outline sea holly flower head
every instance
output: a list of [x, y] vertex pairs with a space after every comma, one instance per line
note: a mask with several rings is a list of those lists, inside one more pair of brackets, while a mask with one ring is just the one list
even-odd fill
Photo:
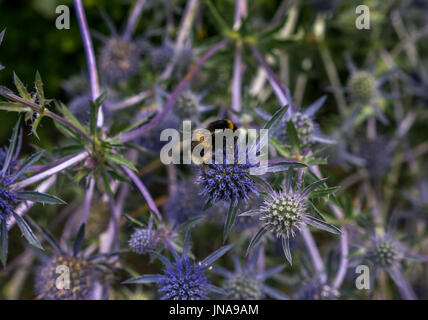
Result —
[[352, 101], [363, 104], [368, 103], [377, 96], [377, 91], [376, 80], [372, 73], [365, 71], [358, 71], [351, 75], [348, 81], [348, 86]]
[[153, 230], [147, 229], [136, 229], [132, 235], [129, 241], [129, 245], [132, 250], [136, 253], [140, 254], [144, 254], [149, 252], [154, 249], [155, 249], [158, 243], [158, 238], [156, 234]]
[[[39, 267], [36, 274], [35, 287], [36, 295], [38, 299], [47, 300], [85, 300], [90, 299], [90, 295], [94, 285], [95, 281], [94, 277], [95, 267], [88, 259], [65, 254], [63, 255], [56, 255], [44, 262], [42, 266]], [[68, 284], [63, 283], [63, 288], [58, 287], [56, 280], [58, 277], [58, 270], [69, 272], [70, 280]]]
[[262, 295], [261, 285], [261, 281], [252, 275], [247, 273], [242, 273], [238, 274], [235, 274], [225, 281], [224, 289], [228, 294], [228, 298], [232, 300], [257, 300], [261, 299]]
[[376, 280], [380, 270], [384, 270], [391, 278], [398, 288], [404, 288], [409, 286], [403, 275], [403, 262], [407, 261], [428, 262], [428, 258], [422, 255], [417, 253], [393, 235], [393, 230], [390, 226], [386, 231], [380, 227], [378, 227], [374, 230], [368, 230], [365, 235], [366, 239], [362, 238], [358, 241], [355, 241], [356, 252], [352, 253], [351, 265], [359, 265], [367, 263], [374, 267], [375, 273], [371, 280], [374, 284], [375, 279]]
[[253, 216], [258, 217], [261, 223], [261, 228], [253, 237], [250, 242], [248, 249], [249, 251], [257, 243], [266, 232], [270, 232], [282, 241], [283, 250], [287, 260], [291, 263], [291, 256], [289, 244], [289, 239], [293, 237], [303, 229], [307, 225], [336, 234], [340, 234], [340, 230], [326, 222], [311, 215], [307, 205], [311, 192], [324, 183], [325, 179], [319, 180], [312, 183], [303, 188], [293, 187], [293, 179], [290, 174], [283, 189], [278, 191], [271, 190], [261, 207], [240, 214], [240, 216]]
[[[272, 136], [284, 144], [288, 144], [290, 139], [287, 129], [289, 122], [292, 122], [297, 134], [299, 141], [302, 146], [308, 146], [314, 143], [333, 144], [335, 143], [335, 141], [323, 135], [320, 131], [319, 126], [315, 121], [315, 115], [324, 104], [327, 97], [323, 96], [315, 101], [306, 108], [304, 109], [297, 109], [289, 108], [285, 116], [280, 121], [277, 127], [275, 128]], [[263, 119], [267, 120], [270, 116], [262, 111], [256, 109], [256, 111]], [[289, 100], [291, 101], [291, 97], [289, 96]]]
[[137, 44], [119, 37], [110, 38], [102, 50], [100, 56], [100, 71], [108, 83], [116, 83], [128, 80], [132, 76], [138, 73], [138, 69], [141, 51]]
[[378, 100], [388, 96], [388, 94], [382, 92], [381, 88], [394, 74], [397, 70], [393, 69], [378, 77], [375, 76], [374, 71], [374, 65], [367, 69], [358, 69], [351, 57], [346, 56], [346, 60], [347, 66], [350, 72], [350, 75], [348, 79], [346, 90], [349, 93], [350, 101], [352, 105], [352, 109], [348, 118], [345, 122], [343, 127], [345, 130], [349, 129], [359, 115], [362, 109], [366, 106], [370, 106], [373, 110], [376, 118], [384, 124], [388, 124], [389, 122], [378, 104]]
[[267, 270], [257, 271], [257, 262], [258, 254], [255, 254], [248, 258], [244, 266], [240, 262], [238, 256], [233, 254], [234, 270], [230, 271], [222, 267], [218, 266], [214, 266], [214, 272], [224, 277], [223, 289], [225, 293], [225, 297], [230, 300], [258, 300], [263, 299], [267, 296], [275, 299], [282, 300], [289, 299], [286, 295], [272, 287], [268, 286], [265, 282], [266, 280], [279, 273], [284, 269], [284, 266], [278, 266]]
[[167, 258], [155, 252], [152, 253], [159, 258], [165, 266], [163, 270], [162, 274], [149, 275], [145, 275], [125, 281], [124, 283], [130, 284], [155, 282], [158, 286], [158, 290], [162, 300], [203, 300], [208, 299], [208, 294], [212, 291], [218, 292], [222, 290], [210, 284], [209, 280], [206, 273], [214, 262], [231, 249], [232, 245], [223, 246], [200, 262], [196, 262], [189, 257], [190, 236], [190, 232], [186, 232], [182, 255], [180, 256], [173, 247], [169, 248], [175, 260], [171, 263]]
[[404, 258], [404, 253], [399, 243], [391, 238], [387, 237], [378, 237], [373, 240], [373, 242], [366, 255], [366, 257], [376, 265], [382, 268], [387, 268], [397, 264]]
[[255, 182], [250, 177], [250, 169], [255, 166], [248, 162], [245, 164], [238, 164], [236, 159], [234, 164], [211, 164], [201, 169], [198, 182], [203, 187], [202, 194], [205, 198], [213, 203], [221, 200], [234, 203], [241, 199], [243, 203], [247, 201], [252, 193], [257, 194], [257, 188]]
[[265, 200], [264, 204], [260, 209], [261, 214], [259, 219], [263, 222], [263, 226], [267, 228], [279, 238], [284, 235], [287, 237], [295, 237], [296, 232], [300, 231], [304, 223], [304, 219], [307, 210], [304, 197], [303, 198], [297, 193], [292, 190], [284, 191], [278, 192], [274, 192], [271, 194], [269, 199]]
[[167, 43], [165, 43], [160, 46], [154, 48], [150, 50], [150, 62], [153, 68], [154, 68], [161, 71], [166, 67], [173, 57], [174, 54], [174, 50], [171, 44]]
[[[61, 246], [49, 232], [40, 226], [35, 226], [43, 237], [52, 247], [54, 253], [49, 254], [45, 254], [41, 257], [42, 263], [37, 269], [35, 275], [35, 291], [38, 299], [47, 300], [86, 300], [91, 299], [92, 292], [94, 288], [96, 281], [99, 280], [101, 275], [107, 275], [110, 269], [105, 269], [105, 264], [113, 264], [117, 257], [114, 253], [90, 255], [88, 251], [82, 250], [85, 232], [85, 225], [83, 224], [79, 229], [75, 240], [72, 247], [65, 246]], [[69, 278], [64, 277], [63, 281], [58, 283], [58, 274], [67, 272]]]

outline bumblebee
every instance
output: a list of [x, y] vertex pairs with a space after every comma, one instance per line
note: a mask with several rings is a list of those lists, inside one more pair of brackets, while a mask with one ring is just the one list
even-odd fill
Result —
[[[200, 131], [196, 130], [195, 133], [196, 138], [200, 141], [192, 141], [191, 146], [192, 158], [194, 163], [200, 164], [203, 162], [207, 162], [209, 159], [215, 152], [214, 148], [216, 135], [218, 130], [222, 132], [227, 129], [231, 129], [234, 133], [238, 128], [231, 120], [227, 119], [220, 120], [216, 120], [209, 123], [205, 129], [211, 133], [211, 141], [205, 141], [204, 136]], [[198, 155], [194, 156], [193, 152], [196, 146], [201, 145], [203, 148]], [[223, 148], [225, 151], [227, 147], [226, 142], [226, 138], [224, 136]], [[234, 146], [238, 139], [234, 136]], [[210, 150], [209, 152], [205, 152], [204, 150]]]

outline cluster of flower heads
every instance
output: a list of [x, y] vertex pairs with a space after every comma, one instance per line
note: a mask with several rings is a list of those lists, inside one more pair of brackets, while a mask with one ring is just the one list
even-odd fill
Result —
[[[308, 256], [319, 274], [303, 284], [291, 297], [304, 300], [339, 299], [344, 291], [340, 287], [343, 281], [352, 282], [348, 259], [356, 264], [364, 263], [387, 272], [403, 298], [415, 298], [410, 282], [405, 276], [404, 269], [410, 261], [428, 261], [396, 237], [380, 231], [391, 207], [400, 211], [402, 202], [396, 201], [401, 177], [422, 172], [424, 167], [416, 158], [426, 152], [426, 144], [413, 149], [413, 136], [406, 136], [421, 107], [426, 107], [428, 79], [415, 51], [414, 34], [403, 35], [401, 16], [395, 16], [393, 23], [400, 37], [409, 39], [391, 55], [383, 49], [381, 55], [389, 70], [378, 78], [376, 65], [360, 68], [347, 56], [348, 78], [343, 88], [336, 88], [335, 63], [329, 56], [328, 40], [319, 45], [340, 113], [331, 112], [332, 104], [323, 109], [330, 114], [324, 125], [337, 124], [334, 140], [322, 134], [315, 115], [326, 102], [328, 96], [322, 96], [307, 107], [299, 95], [308, 73], [312, 72], [308, 59], [303, 59], [304, 73], [295, 85], [297, 106], [269, 69], [279, 60], [281, 69], [287, 70], [288, 58], [294, 59], [293, 53], [270, 49], [269, 64], [264, 63], [262, 53], [258, 59], [265, 72], [258, 75], [247, 94], [241, 87], [253, 67], [245, 60], [249, 57], [236, 50], [232, 84], [232, 108], [228, 109], [229, 91], [225, 100], [216, 93], [229, 71], [223, 60], [214, 58], [210, 49], [193, 68], [187, 68], [198, 48], [192, 48], [190, 32], [183, 44], [180, 31], [175, 44], [169, 40], [170, 35], [151, 41], [157, 34], [157, 16], [148, 33], [138, 39], [130, 37], [135, 26], [126, 26], [124, 34], [119, 35], [109, 20], [108, 25], [112, 33], [109, 37], [98, 36], [104, 42], [97, 58], [102, 89], [109, 94], [101, 112], [107, 120], [101, 129], [93, 122], [90, 86], [85, 76], [74, 77], [63, 86], [71, 98], [69, 108], [74, 117], [63, 114], [69, 126], [60, 131], [76, 139], [75, 129], [80, 130], [77, 144], [85, 134], [92, 147], [83, 144], [66, 146], [58, 153], [69, 159], [68, 149], [115, 148], [112, 158], [118, 167], [107, 165], [109, 175], [100, 177], [83, 164], [73, 181], [86, 174], [95, 180], [95, 187], [86, 193], [87, 199], [93, 196], [111, 205], [112, 211], [135, 212], [155, 211], [147, 225], [137, 223], [126, 243], [135, 259], [159, 260], [164, 266], [157, 274], [146, 274], [123, 282], [127, 284], [156, 284], [157, 293], [151, 291], [146, 295], [146, 286], [138, 287], [137, 293], [124, 294], [135, 299], [146, 299], [156, 294], [159, 299], [194, 300], [222, 298], [234, 300], [289, 299], [283, 292], [267, 284], [271, 281], [283, 289], [296, 279], [291, 274], [292, 253], [298, 257], [298, 271]], [[164, 168], [156, 167], [158, 153], [164, 145], [159, 138], [162, 129], [180, 127], [180, 121], [191, 120], [200, 125], [212, 117], [233, 119], [245, 129], [256, 127], [269, 128], [269, 170], [261, 177], [252, 173], [256, 166], [252, 161], [225, 163], [202, 164], [191, 180], [187, 168], [176, 166], [164, 176]], [[96, 282], [102, 282], [98, 260], [130, 253], [120, 250], [121, 220], [113, 213], [104, 217], [109, 223], [90, 233], [100, 235], [99, 251], [108, 253], [93, 256], [80, 250], [84, 227], [79, 230], [73, 250], [63, 248], [44, 230], [31, 220], [31, 224], [56, 250], [45, 258], [35, 272], [35, 292], [38, 299], [80, 300], [94, 298]], [[4, 265], [8, 223], [13, 216], [29, 243], [40, 249], [41, 245], [27, 223], [13, 211], [20, 200], [61, 205], [62, 200], [49, 195], [16, 188], [24, 174], [44, 172], [58, 163], [38, 165], [41, 153], [18, 162], [18, 150], [0, 149], [0, 256]], [[122, 199], [116, 199], [116, 189], [127, 180], [122, 169], [133, 167], [125, 150], [128, 146], [142, 152], [143, 162], [159, 169], [155, 172], [149, 169], [130, 177], [147, 201], [127, 201], [134, 196], [131, 192]], [[346, 3], [339, 0], [323, 1], [309, 0], [292, 6], [298, 15], [301, 6], [309, 6], [317, 13], [314, 34], [305, 34], [304, 41], [324, 39], [327, 21]], [[15, 82], [21, 98], [28, 101], [2, 105], [5, 110], [20, 109], [34, 129], [39, 119], [54, 112], [28, 112], [27, 105], [44, 107], [39, 81], [36, 77], [36, 93], [29, 93], [16, 76]], [[232, 245], [222, 246], [200, 262], [196, 258], [201, 246], [220, 247], [209, 235], [218, 235], [219, 224], [223, 225], [223, 243], [232, 242], [237, 248], [236, 254], [224, 257], [233, 259], [235, 269], [231, 271], [213, 264], [231, 249]], [[354, 245], [354, 233], [361, 232], [368, 237], [368, 228], [359, 226], [367, 207], [376, 225], [374, 233], [352, 253], [347, 250]], [[334, 164], [334, 181], [344, 178], [346, 190], [336, 196], [336, 187], [328, 187], [319, 166], [327, 163]], [[421, 217], [426, 210], [425, 190], [418, 185], [419, 199], [410, 198], [413, 213], [401, 212], [402, 218]], [[186, 30], [195, 14], [200, 38], [205, 40], [203, 18], [190, 3], [185, 14], [179, 31]], [[401, 50], [409, 56], [413, 70], [407, 75], [400, 71], [400, 79], [391, 77], [398, 72], [392, 61], [401, 55]], [[324, 246], [321, 238], [319, 252], [311, 233], [312, 228], [336, 234], [331, 244]], [[272, 117], [269, 113], [270, 90], [252, 90], [269, 83], [282, 105]], [[198, 229], [195, 252], [190, 251], [190, 228], [208, 215], [212, 223]], [[238, 41], [246, 47], [247, 24], [240, 29], [238, 21], [228, 42]], [[330, 262], [319, 255], [331, 248], [332, 264], [338, 267], [337, 278], [331, 283], [322, 278], [331, 272]], [[125, 98], [117, 110], [109, 109], [113, 100], [119, 101], [135, 89], [147, 88], [147, 96]], [[212, 87], [218, 109], [201, 103]], [[125, 130], [137, 130], [149, 129], [122, 144]], [[281, 260], [273, 250], [282, 250], [289, 263], [266, 269]], [[252, 44], [252, 53], [266, 52], [263, 42], [267, 39]], [[318, 210], [318, 205], [331, 209], [329, 224]], [[410, 109], [400, 97], [401, 92], [411, 93]], [[420, 223], [410, 223], [402, 229], [420, 232]], [[384, 86], [395, 91], [396, 99], [390, 103], [387, 98], [394, 96], [381, 91]], [[400, 12], [406, 21], [411, 20], [409, 6], [404, 6]], [[65, 269], [70, 276], [58, 285], [58, 274]], [[424, 12], [426, 6], [419, 1], [410, 1], [417, 8]], [[248, 242], [244, 266], [238, 259]], [[252, 99], [259, 99], [264, 108], [252, 108]], [[165, 23], [173, 28], [175, 8]], [[153, 127], [147, 122], [160, 115], [161, 121]], [[290, 19], [288, 25], [291, 29], [302, 19]], [[391, 202], [379, 213], [379, 202]], [[110, 260], [106, 265], [114, 269], [120, 265]], [[203, 80], [210, 79], [210, 71], [216, 79], [207, 85]], [[107, 133], [121, 131], [113, 138], [106, 138]], [[407, 164], [392, 173], [392, 168], [403, 163]], [[377, 118], [385, 131], [380, 135]], [[211, 278], [211, 271], [224, 278]], [[343, 90], [345, 108], [340, 107]], [[181, 233], [185, 233], [184, 243], [179, 242]], [[87, 223], [97, 217], [91, 212]], [[105, 180], [104, 189], [99, 187], [100, 180]], [[343, 193], [356, 196], [351, 201]], [[299, 248], [303, 241], [308, 252]], [[267, 121], [262, 125], [256, 115]], [[326, 152], [320, 144], [329, 144]], [[167, 105], [173, 107], [162, 115]], [[144, 2], [137, 1], [134, 10]], [[156, 209], [163, 204], [162, 214]], [[5, 34], [1, 31], [0, 45]], [[286, 268], [287, 276], [280, 274]], [[356, 188], [346, 189], [356, 183]]]

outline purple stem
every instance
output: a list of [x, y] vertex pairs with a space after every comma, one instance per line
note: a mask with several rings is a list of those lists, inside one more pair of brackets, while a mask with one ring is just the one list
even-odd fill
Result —
[[127, 174], [137, 187], [145, 199], [149, 207], [156, 215], [159, 221], [162, 221], [162, 217], [153, 199], [148, 190], [139, 178], [132, 170], [125, 166], [121, 166]]
[[242, 60], [242, 46], [238, 44], [237, 45], [234, 60], [233, 76], [232, 85], [232, 107], [234, 111], [240, 112], [242, 108], [241, 103], [241, 99], [242, 77], [242, 72], [241, 68]]
[[309, 231], [307, 227], [303, 227], [301, 232], [306, 246], [309, 253], [313, 262], [315, 269], [319, 278], [322, 283], [326, 282], [327, 278], [325, 271], [324, 264], [319, 253], [318, 249], [312, 236], [310, 231]]
[[[287, 89], [283, 86], [282, 85], [265, 60], [260, 52], [254, 45], [250, 45], [251, 50], [253, 55], [266, 72], [268, 77], [268, 79], [281, 106], [286, 106], [289, 102], [287, 98]], [[293, 105], [292, 108], [294, 109]]]
[[[83, 42], [88, 68], [90, 81], [91, 91], [92, 100], [96, 100], [100, 95], [100, 89], [97, 71], [96, 61], [94, 53], [93, 45], [91, 39], [85, 13], [82, 2], [81, 0], [74, 0], [74, 3], [79, 26]], [[102, 108], [99, 108], [98, 121], [97, 126], [101, 127], [103, 123], [103, 117]]]
[[272, 165], [283, 162], [298, 162], [299, 160], [295, 158], [276, 158], [274, 159], [269, 159], [268, 162], [269, 165]]
[[247, 1], [245, 0], [235, 0], [235, 9], [234, 24], [233, 29], [235, 30], [239, 30], [240, 26], [241, 26], [242, 18], [246, 16], [247, 14]]
[[110, 252], [112, 245], [114, 250], [118, 250], [119, 246], [119, 223], [120, 217], [123, 211], [123, 209], [129, 190], [129, 185], [125, 183], [126, 184], [122, 184], [116, 203], [112, 197], [110, 202], [111, 206], [111, 215], [109, 223], [100, 251], [103, 252]]
[[148, 124], [129, 132], [125, 133], [121, 136], [120, 142], [122, 143], [127, 142], [136, 138], [140, 136], [146, 132], [152, 129], [161, 123], [170, 111], [180, 94], [186, 87], [193, 77], [199, 70], [204, 63], [212, 56], [225, 46], [228, 42], [228, 40], [222, 40], [209, 49], [204, 55], [190, 70], [187, 74], [181, 81], [172, 93], [169, 98], [163, 110], [155, 116], [155, 118]]
[[134, 7], [133, 8], [128, 20], [127, 23], [123, 36], [124, 39], [129, 41], [131, 38], [132, 34], [141, 15], [146, 0], [138, 0]]
[[[338, 270], [334, 280], [332, 284], [333, 288], [339, 289], [343, 282], [347, 271], [349, 260], [348, 254], [349, 256], [348, 234], [346, 229], [343, 225], [341, 228], [340, 245], [341, 256]], [[344, 219], [344, 215], [342, 209], [336, 205], [330, 204], [329, 206], [333, 211], [336, 217], [340, 220]], [[321, 179], [322, 175], [320, 170], [318, 166], [314, 166], [313, 169], [314, 173]]]
[[391, 267], [388, 271], [388, 272], [399, 290], [400, 294], [404, 300], [417, 300], [417, 298], [413, 290], [408, 282], [403, 276], [401, 269], [398, 267]]

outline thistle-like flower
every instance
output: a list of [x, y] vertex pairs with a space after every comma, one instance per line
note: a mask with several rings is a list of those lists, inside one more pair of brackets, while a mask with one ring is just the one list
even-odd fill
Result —
[[390, 229], [386, 232], [378, 227], [375, 231], [369, 231], [368, 241], [361, 243], [361, 240], [354, 245], [358, 248], [353, 255], [352, 265], [358, 265], [368, 263], [373, 266], [375, 272], [372, 281], [375, 281], [380, 270], [384, 270], [395, 283], [402, 293], [404, 299], [414, 299], [415, 295], [410, 285], [403, 275], [402, 267], [404, 261], [411, 261], [428, 262], [428, 258], [416, 253], [404, 245], [402, 241], [400, 241], [393, 237], [392, 230]]
[[[112, 259], [115, 259], [114, 254], [91, 256], [81, 248], [83, 242], [85, 225], [81, 225], [72, 249], [67, 247], [63, 247], [44, 229], [37, 227], [44, 238], [52, 245], [54, 252], [51, 256], [45, 255], [42, 258], [42, 264], [37, 268], [35, 276], [35, 291], [37, 299], [48, 300], [84, 300], [91, 299], [91, 295], [96, 281], [99, 280], [102, 274], [107, 274], [108, 271], [101, 262], [112, 264]], [[69, 277], [65, 277], [58, 283], [58, 274], [66, 272]]]
[[240, 214], [240, 216], [254, 216], [258, 217], [261, 223], [261, 229], [252, 237], [248, 250], [249, 250], [259, 241], [266, 232], [270, 232], [282, 241], [282, 245], [285, 256], [291, 265], [292, 259], [289, 244], [289, 239], [293, 237], [307, 225], [336, 234], [340, 234], [340, 230], [324, 221], [310, 215], [307, 204], [308, 198], [312, 191], [325, 181], [325, 179], [317, 181], [300, 190], [292, 187], [292, 179], [288, 178], [287, 182], [283, 190], [279, 191], [271, 191], [261, 207], [257, 209], [248, 211]]
[[156, 248], [158, 244], [159, 240], [157, 233], [149, 227], [145, 229], [140, 228], [135, 230], [130, 239], [128, 244], [133, 251], [138, 254], [144, 254], [148, 253]]
[[139, 61], [140, 61], [141, 51], [137, 43], [132, 42], [122, 38], [123, 37], [112, 37], [107, 42], [101, 52], [99, 60], [100, 62], [100, 70], [106, 81], [113, 84], [125, 81], [134, 75], [138, 73]]
[[[61, 255], [56, 255], [43, 263], [38, 269], [36, 275], [35, 288], [36, 294], [38, 299], [47, 300], [85, 300], [90, 299], [91, 291], [95, 282], [94, 276], [95, 270], [95, 266], [87, 259], [70, 255], [65, 254]], [[57, 285], [58, 271], [62, 272], [68, 270], [69, 271], [70, 279], [68, 283], [63, 283], [62, 287]]]
[[203, 186], [202, 194], [205, 198], [212, 202], [213, 204], [221, 200], [234, 203], [241, 199], [244, 202], [248, 201], [250, 194], [257, 194], [257, 187], [254, 181], [250, 177], [250, 169], [254, 166], [249, 163], [245, 164], [238, 164], [236, 159], [235, 164], [211, 164], [203, 168], [202, 167], [198, 182]]
[[381, 268], [387, 268], [395, 265], [404, 258], [404, 251], [402, 247], [401, 249], [400, 243], [396, 241], [389, 237], [376, 237], [371, 244], [371, 245], [366, 254], [366, 258], [371, 261], [377, 266]]
[[0, 258], [3, 264], [6, 265], [8, 243], [7, 224], [10, 218], [14, 218], [26, 240], [32, 245], [38, 248], [42, 248], [37, 238], [26, 221], [19, 215], [14, 212], [14, 208], [18, 201], [29, 201], [53, 204], [64, 204], [65, 202], [54, 196], [33, 191], [30, 192], [22, 190], [15, 185], [21, 181], [17, 181], [30, 169], [30, 167], [41, 158], [43, 152], [39, 152], [30, 156], [24, 161], [18, 165], [17, 159], [19, 155], [21, 142], [18, 134], [21, 120], [21, 118], [19, 118], [13, 130], [12, 138], [10, 140], [10, 144], [8, 148], [1, 148], [0, 157], [0, 230], [7, 230], [1, 233], [0, 242]]
[[212, 291], [224, 293], [222, 290], [210, 284], [208, 278], [205, 274], [214, 262], [231, 249], [231, 245], [222, 247], [207, 257], [202, 261], [197, 263], [188, 257], [190, 242], [190, 233], [187, 231], [183, 247], [183, 251], [180, 257], [173, 247], [169, 248], [174, 257], [175, 261], [171, 262], [165, 257], [155, 252], [152, 252], [164, 263], [165, 267], [162, 274], [149, 275], [145, 275], [125, 281], [126, 284], [153, 283], [158, 283], [158, 292], [161, 296], [161, 300], [203, 300], [208, 299], [208, 294]]
[[[296, 129], [298, 137], [302, 146], [307, 146], [313, 143], [335, 144], [335, 141], [321, 134], [318, 124], [314, 120], [315, 115], [317, 112], [323, 105], [326, 99], [326, 95], [315, 101], [304, 110], [292, 111], [290, 107], [286, 114], [279, 123], [273, 134], [273, 137], [278, 139], [281, 143], [287, 144], [289, 138], [287, 132], [288, 123], [291, 121]], [[267, 120], [271, 116], [257, 110], [259, 114], [263, 119]], [[291, 97], [289, 97], [289, 98], [291, 102]]]
[[224, 277], [225, 279], [223, 284], [223, 288], [226, 294], [226, 298], [232, 300], [259, 300], [265, 298], [266, 296], [280, 300], [287, 300], [288, 298], [285, 294], [274, 288], [264, 283], [269, 278], [281, 272], [284, 268], [284, 266], [278, 266], [263, 272], [256, 271], [256, 266], [258, 254], [254, 254], [247, 262], [244, 267], [240, 264], [239, 259], [236, 255], [233, 256], [234, 266], [234, 271], [232, 272], [219, 266], [214, 267], [214, 272]]
[[346, 57], [346, 61], [350, 74], [347, 85], [346, 90], [349, 94], [351, 104], [353, 105], [350, 115], [344, 124], [344, 129], [346, 130], [350, 128], [359, 115], [361, 110], [366, 106], [368, 106], [372, 108], [377, 119], [381, 121], [384, 125], [390, 123], [384, 114], [378, 104], [378, 100], [387, 96], [386, 94], [382, 93], [381, 88], [393, 75], [397, 70], [391, 70], [382, 75], [378, 79], [375, 75], [372, 67], [366, 70], [362, 70], [358, 69], [354, 62], [350, 57]]
[[158, 70], [162, 70], [166, 67], [173, 57], [174, 53], [173, 46], [167, 43], [165, 43], [160, 46], [152, 49], [150, 52], [150, 62], [153, 67]]

